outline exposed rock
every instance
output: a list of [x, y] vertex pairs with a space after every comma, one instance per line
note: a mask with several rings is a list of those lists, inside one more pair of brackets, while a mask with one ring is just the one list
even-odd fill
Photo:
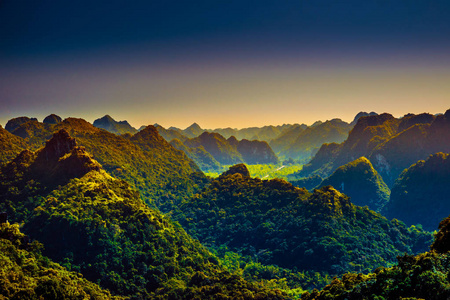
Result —
[[39, 154], [38, 160], [45, 158], [46, 161], [58, 159], [64, 155], [70, 152], [76, 146], [76, 142], [74, 138], [70, 137], [69, 133], [65, 129], [61, 129], [61, 130], [54, 134], [52, 138], [48, 141], [47, 141], [45, 146]]

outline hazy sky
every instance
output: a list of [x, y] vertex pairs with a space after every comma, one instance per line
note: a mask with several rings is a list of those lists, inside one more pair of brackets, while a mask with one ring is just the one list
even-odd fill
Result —
[[107, 113], [117, 120], [127, 120], [134, 126], [157, 123], [166, 126], [186, 127], [195, 121], [204, 128], [261, 126], [288, 123], [306, 123], [338, 117], [350, 122], [358, 111], [390, 112], [396, 116], [423, 112], [438, 113], [450, 108], [450, 1], [393, 1], [283, 0], [133, 1], [0, 1], [0, 123], [4, 126], [9, 118], [25, 115], [40, 119], [53, 112], [63, 117], [81, 117], [91, 122]]

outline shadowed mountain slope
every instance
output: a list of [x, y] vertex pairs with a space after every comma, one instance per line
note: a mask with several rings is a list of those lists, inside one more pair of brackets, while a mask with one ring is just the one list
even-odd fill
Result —
[[429, 157], [424, 161], [422, 160], [413, 165], [402, 173], [393, 186], [390, 200], [383, 212], [389, 218], [397, 218], [403, 221], [407, 224], [421, 224], [425, 230], [434, 230], [437, 223], [447, 215], [450, 210], [450, 154], [438, 153]]
[[381, 177], [373, 167], [370, 161], [364, 157], [358, 159], [338, 168], [332, 175], [325, 179], [323, 181], [320, 185], [321, 187], [330, 185], [349, 196], [353, 204], [360, 206], [366, 206], [375, 211], [380, 212], [389, 200], [390, 191], [389, 189]]

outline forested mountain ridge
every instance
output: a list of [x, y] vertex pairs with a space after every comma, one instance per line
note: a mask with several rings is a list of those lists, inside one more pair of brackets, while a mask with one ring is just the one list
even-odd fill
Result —
[[19, 153], [23, 150], [27, 148], [26, 142], [21, 138], [17, 136], [10, 133], [6, 130], [0, 125], [0, 166], [4, 165], [12, 159]]
[[262, 263], [331, 274], [341, 274], [349, 270], [368, 271], [381, 265], [385, 265], [395, 261], [395, 256], [404, 252], [415, 253], [425, 250], [431, 238], [430, 234], [416, 228], [407, 228], [396, 220], [390, 222], [381, 215], [367, 209], [353, 205], [345, 195], [330, 187], [325, 187], [310, 193], [304, 189], [296, 188], [287, 182], [279, 179], [267, 181], [250, 177], [244, 165], [239, 165], [239, 171], [232, 171], [221, 176], [190, 200], [183, 203], [181, 207], [182, 214], [177, 218], [190, 234], [211, 247], [227, 246], [230, 250], [255, 257]]
[[386, 183], [390, 186], [402, 171], [417, 161], [439, 151], [450, 152], [450, 109], [445, 114], [436, 116], [428, 114], [422, 114], [418, 115], [410, 114], [398, 119], [389, 114], [361, 117], [355, 126], [350, 132], [347, 140], [340, 144], [324, 144], [312, 160], [306, 165], [300, 173], [301, 176], [308, 176], [312, 174], [317, 174], [323, 177], [329, 176], [336, 168], [364, 155], [368, 158]]
[[329, 177], [323, 180], [319, 187], [327, 186], [330, 185], [349, 196], [353, 204], [360, 206], [366, 206], [375, 211], [380, 212], [389, 200], [390, 193], [389, 189], [381, 177], [373, 167], [370, 161], [366, 157], [361, 157], [336, 169]]
[[134, 136], [120, 136], [95, 127], [83, 119], [69, 118], [57, 124], [46, 124], [33, 120], [24, 121], [14, 129], [13, 133], [23, 133], [24, 139], [31, 149], [37, 149], [47, 140], [51, 138], [53, 133], [63, 128], [81, 144], [85, 146], [87, 151], [100, 163], [107, 172], [114, 176], [125, 180], [140, 190], [147, 201], [151, 202], [155, 201], [162, 210], [171, 210], [176, 202], [179, 202], [181, 198], [191, 196], [197, 188], [203, 184], [205, 178], [196, 164], [181, 151], [174, 148], [160, 136], [154, 126], [147, 126]]
[[74, 299], [74, 295], [79, 299], [123, 299], [122, 297], [112, 296], [109, 291], [101, 289], [98, 285], [90, 282], [77, 273], [68, 271], [67, 269], [43, 256], [41, 252], [42, 245], [35, 241], [31, 242], [29, 237], [20, 232], [18, 223], [11, 225], [6, 221], [3, 220], [0, 224], [0, 264], [2, 268], [0, 275], [0, 279], [2, 283], [0, 289], [0, 296], [6, 297], [3, 299]]
[[[192, 149], [202, 147], [209, 153], [220, 163], [226, 165], [244, 162], [251, 164], [264, 164], [271, 163], [273, 164], [278, 163], [278, 158], [267, 143], [264, 141], [255, 140], [251, 141], [244, 139], [239, 141], [233, 136], [227, 139], [217, 133], [203, 132], [201, 135], [195, 138], [188, 139], [183, 142], [184, 144]], [[204, 161], [199, 160], [199, 164], [204, 164]], [[210, 167], [213, 169], [214, 165]]]
[[407, 224], [421, 224], [423, 228], [430, 231], [433, 230], [438, 222], [447, 216], [450, 209], [450, 154], [446, 153], [437, 153], [430, 156], [425, 160], [421, 160], [411, 166], [402, 173], [396, 181], [392, 189], [391, 197], [389, 202], [383, 210], [383, 214], [390, 218], [397, 218], [404, 221]]
[[[33, 239], [37, 239], [45, 245], [44, 254], [70, 270], [82, 273], [85, 278], [99, 283], [101, 287], [109, 290], [115, 295], [123, 295], [134, 299], [153, 298], [202, 299], [224, 297], [250, 299], [286, 299], [281, 291], [257, 286], [246, 281], [238, 275], [232, 275], [219, 266], [217, 259], [169, 218], [150, 208], [140, 199], [139, 194], [124, 181], [111, 177], [85, 152], [79, 153], [83, 148], [63, 129], [53, 135], [44, 147], [35, 152], [26, 150], [1, 170], [0, 200], [0, 211], [6, 211], [13, 222], [23, 223], [23, 231]], [[59, 170], [67, 170], [67, 176], [61, 180]]]
[[93, 126], [104, 129], [110, 132], [117, 134], [123, 134], [127, 133], [134, 134], [139, 131], [138, 130], [130, 125], [127, 121], [118, 121], [114, 120], [111, 116], [107, 115], [104, 116], [104, 117], [97, 119], [93, 122]]
[[449, 250], [450, 230], [450, 216], [439, 223], [439, 230], [432, 245], [430, 251], [415, 256], [407, 255], [399, 256], [397, 264], [390, 268], [381, 267], [376, 269], [373, 273], [365, 274], [348, 273], [344, 275], [340, 279], [334, 278], [331, 284], [327, 286], [320, 291], [315, 290], [311, 292], [307, 292], [302, 295], [301, 299], [306, 300], [316, 300], [335, 299], [339, 300], [350, 299], [417, 299], [442, 300], [450, 298], [450, 280], [448, 275], [450, 271], [450, 255]]

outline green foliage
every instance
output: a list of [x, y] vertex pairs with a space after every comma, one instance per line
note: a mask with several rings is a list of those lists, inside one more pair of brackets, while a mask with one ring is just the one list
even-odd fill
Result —
[[[290, 179], [289, 182], [295, 186], [301, 188], [303, 188], [302, 187], [306, 189], [311, 190], [319, 185], [323, 180], [323, 178], [316, 174], [308, 177], [297, 179]], [[292, 176], [288, 176], [288, 178], [295, 178], [293, 174]]]
[[415, 256], [404, 255], [398, 257], [398, 263], [394, 267], [388, 268], [378, 268], [374, 272], [367, 275], [350, 273], [345, 275], [340, 279], [334, 278], [331, 284], [327, 286], [321, 291], [306, 292], [301, 299], [306, 300], [316, 300], [335, 299], [339, 300], [350, 299], [427, 299], [434, 300], [449, 299], [450, 295], [450, 284], [448, 276], [450, 269], [450, 256], [448, 253], [444, 254], [437, 254], [433, 252], [428, 252]]
[[389, 200], [390, 191], [389, 189], [381, 177], [373, 167], [370, 161], [364, 157], [362, 157], [338, 168], [331, 176], [323, 180], [319, 187], [331, 185], [335, 187], [339, 191], [343, 192], [351, 198], [352, 203], [359, 206], [368, 206], [369, 208], [378, 212], [382, 209]]
[[10, 133], [4, 129], [0, 126], [0, 166], [5, 164], [17, 156], [22, 150], [26, 149], [26, 145], [25, 141], [21, 138]]
[[20, 232], [17, 224], [11, 225], [7, 222], [0, 225], [0, 298], [5, 299], [97, 299], [123, 299], [120, 297], [112, 297], [108, 291], [102, 289], [97, 285], [85, 279], [78, 273], [69, 271], [45, 257], [41, 253], [42, 245], [36, 242], [30, 243], [28, 237]]
[[[292, 174], [301, 170], [303, 166], [299, 165], [291, 165], [269, 164], [254, 164], [256, 165], [245, 164], [251, 175], [251, 176], [256, 177], [263, 179], [273, 179], [277, 178], [286, 179]], [[230, 165], [223, 165], [220, 172], [208, 172], [204, 174], [214, 178], [220, 176], [220, 174], [230, 167]]]
[[175, 216], [189, 233], [206, 245], [213, 248], [225, 245], [232, 251], [245, 256], [251, 256], [255, 261], [268, 265], [277, 265], [283, 268], [296, 268], [301, 271], [319, 272], [323, 274], [341, 274], [347, 271], [369, 271], [376, 267], [394, 262], [395, 256], [404, 252], [411, 253], [424, 249], [431, 239], [430, 234], [415, 228], [408, 229], [402, 223], [389, 221], [380, 215], [366, 208], [361, 208], [350, 203], [347, 197], [329, 186], [310, 193], [304, 189], [297, 189], [289, 183], [279, 179], [267, 181], [235, 174], [220, 177], [212, 182], [204, 191], [195, 195], [191, 200], [183, 202], [181, 208], [182, 214]]
[[448, 199], [450, 192], [449, 177], [450, 179], [450, 154], [437, 153], [432, 155], [425, 161], [421, 160], [404, 171], [395, 183], [392, 189], [390, 200], [385, 208], [384, 212], [388, 217], [401, 219], [407, 224], [420, 224], [427, 230], [434, 231], [439, 221], [447, 216], [450, 209]]
[[175, 148], [182, 151], [198, 165], [202, 171], [206, 172], [211, 170], [212, 172], [221, 170], [221, 165], [210, 153], [205, 150], [203, 146], [192, 148], [185, 145], [178, 139], [174, 139], [169, 142]]
[[[71, 143], [70, 137], [62, 140], [53, 138], [45, 147], [36, 153], [25, 151], [14, 161], [3, 168], [0, 195], [0, 211], [6, 210], [13, 220], [24, 224], [23, 229], [32, 238], [37, 239], [45, 245], [44, 254], [62, 265], [69, 270], [81, 273], [88, 279], [117, 295], [121, 295], [137, 299], [147, 298], [166, 299], [213, 299], [222, 298], [263, 299], [277, 299], [286, 298], [282, 291], [274, 288], [270, 289], [250, 283], [240, 276], [231, 274], [219, 266], [218, 259], [197, 241], [193, 240], [180, 226], [147, 205], [140, 199], [139, 193], [131, 188], [125, 181], [113, 178], [104, 171], [95, 169], [79, 178], [75, 177], [57, 186], [43, 185], [49, 178], [35, 176], [47, 167], [38, 160], [52, 152], [53, 145], [60, 145], [55, 149], [62, 149], [64, 144]], [[59, 160], [49, 156], [52, 168], [57, 168], [64, 163], [68, 149], [59, 153]], [[52, 281], [51, 286], [58, 281]]]
[[138, 189], [149, 204], [158, 206], [162, 211], [169, 211], [175, 208], [181, 199], [189, 197], [205, 184], [206, 179], [193, 161], [188, 158], [183, 152], [175, 149], [159, 135], [153, 126], [148, 126], [132, 137], [120, 136], [95, 127], [81, 119], [69, 118], [58, 124], [46, 124], [35, 121], [28, 121], [19, 125], [13, 133], [22, 132], [26, 142], [33, 148], [37, 149], [41, 147], [43, 143], [51, 138], [54, 132], [64, 129], [76, 140], [78, 144], [83, 145], [95, 160], [99, 162], [108, 173], [115, 177], [123, 179]]

